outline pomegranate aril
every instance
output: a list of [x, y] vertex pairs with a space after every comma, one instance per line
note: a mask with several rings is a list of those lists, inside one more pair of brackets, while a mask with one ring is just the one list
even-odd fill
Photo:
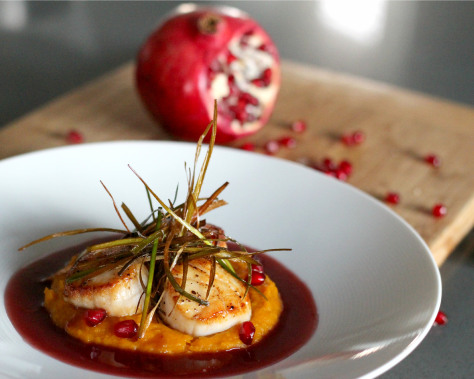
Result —
[[425, 156], [425, 162], [426, 162], [432, 166], [434, 167], [438, 167], [441, 165], [441, 161], [439, 157], [437, 155], [433, 154], [427, 154], [429, 155]]
[[394, 192], [390, 192], [386, 194], [385, 201], [390, 204], [396, 205], [397, 204], [400, 202], [400, 196], [398, 193]]
[[241, 92], [238, 96], [239, 96], [237, 100], [237, 104], [230, 107], [230, 110], [237, 121], [238, 120], [242, 124], [246, 122], [251, 122], [256, 120], [256, 116], [252, 114], [247, 111], [247, 106], [250, 105], [256, 106], [259, 104], [259, 100], [250, 94], [245, 92]]
[[327, 175], [332, 177], [336, 177], [336, 172], [334, 170], [326, 168], [323, 168], [321, 171]]
[[345, 145], [350, 146], [357, 145], [363, 143], [365, 140], [365, 134], [361, 131], [353, 131], [355, 132], [343, 134], [341, 137], [341, 140]]
[[251, 285], [256, 286], [262, 285], [264, 282], [266, 278], [265, 274], [262, 272], [260, 272], [252, 271], [252, 274]]
[[270, 85], [271, 84], [272, 72], [270, 68], [266, 68], [262, 73], [260, 77], [255, 79], [251, 81], [251, 83], [258, 87], [266, 87]]
[[240, 123], [244, 123], [247, 121], [248, 117], [248, 112], [244, 109], [246, 108], [238, 108], [233, 112], [235, 113], [235, 117]]
[[236, 60], [238, 59], [233, 55], [233, 54], [229, 52], [227, 56], [227, 64], [229, 65]]
[[255, 327], [251, 321], [247, 321], [242, 323], [239, 329], [239, 337], [241, 341], [247, 345], [251, 345], [252, 342], [255, 334]]
[[234, 74], [233, 76], [232, 74], [228, 76], [227, 80], [230, 87], [232, 87], [233, 86], [235, 82], [235, 79]]
[[240, 41], [240, 46], [243, 47], [247, 47], [248, 45], [249, 39], [254, 33], [254, 31], [252, 30], [250, 30], [246, 32], [242, 35], [242, 37]]
[[432, 209], [432, 215], [437, 218], [441, 218], [445, 216], [447, 213], [447, 209], [445, 205], [440, 203], [438, 204], [436, 204]]
[[291, 125], [291, 130], [295, 131], [293, 132], [301, 133], [305, 131], [307, 127], [307, 125], [305, 121], [301, 120], [295, 120]]
[[354, 145], [354, 142], [351, 134], [344, 134], [343, 136], [342, 134], [341, 140], [345, 145], [350, 146]]
[[323, 162], [323, 167], [329, 170], [334, 170], [336, 169], [336, 165], [335, 164], [331, 158], [324, 158], [322, 164]]
[[253, 143], [249, 142], [243, 144], [239, 147], [243, 150], [250, 151], [255, 151], [255, 145]]
[[272, 77], [272, 70], [269, 68], [268, 68], [263, 71], [261, 79], [262, 79], [265, 85], [266, 86], [270, 85]]
[[352, 138], [355, 144], [360, 144], [364, 142], [365, 140], [365, 134], [361, 131], [356, 131], [352, 134]]
[[89, 327], [93, 327], [100, 323], [105, 319], [106, 315], [107, 315], [105, 310], [103, 309], [88, 309], [85, 313], [84, 318], [86, 323]]
[[79, 131], [75, 130], [72, 130], [68, 132], [66, 139], [68, 143], [73, 144], [78, 144], [83, 142], [83, 136]]
[[248, 114], [245, 108], [245, 104], [239, 101], [238, 104], [231, 107], [230, 108], [230, 109], [233, 114], [234, 118], [240, 122], [240, 123], [244, 123], [247, 119]]
[[344, 160], [339, 163], [339, 167], [338, 168], [343, 171], [349, 176], [352, 174], [353, 167], [351, 163], [349, 161], [345, 160]]
[[250, 104], [255, 106], [259, 105], [259, 101], [257, 98], [246, 92], [242, 92], [240, 95], [239, 100], [239, 102], [242, 101], [246, 104]]
[[296, 146], [296, 141], [294, 138], [287, 136], [280, 138], [278, 142], [281, 144], [279, 145], [289, 148], [295, 148]]
[[138, 327], [137, 323], [133, 320], [126, 320], [118, 322], [114, 326], [114, 333], [117, 337], [124, 338], [130, 338], [134, 337], [137, 333], [138, 329]]
[[251, 268], [252, 270], [252, 272], [264, 273], [264, 269], [263, 265], [260, 265], [252, 264]]
[[280, 147], [278, 142], [274, 140], [271, 140], [264, 144], [264, 149], [266, 153], [271, 155], [276, 154], [279, 150]]
[[434, 321], [434, 325], [441, 325], [439, 326], [445, 325], [448, 321], [447, 315], [443, 312], [444, 311], [439, 310], [436, 316]]
[[335, 175], [335, 176], [338, 180], [345, 181], [347, 180], [348, 176], [344, 171], [340, 169], [336, 169], [337, 170], [333, 171]]
[[265, 44], [261, 44], [258, 48], [258, 50], [269, 53], [269, 54], [273, 54], [273, 52], [269, 46], [270, 45]]

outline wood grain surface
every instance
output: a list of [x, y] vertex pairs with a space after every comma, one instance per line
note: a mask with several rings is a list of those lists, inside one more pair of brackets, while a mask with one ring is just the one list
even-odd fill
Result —
[[[347, 182], [383, 201], [387, 191], [397, 191], [402, 201], [392, 208], [417, 230], [430, 247], [437, 263], [441, 265], [453, 249], [474, 225], [474, 109], [363, 79], [284, 61], [281, 92], [272, 117], [267, 126], [255, 135], [232, 144], [235, 148], [248, 141], [255, 143], [258, 152], [263, 152], [262, 146], [269, 140], [291, 135], [297, 142], [295, 149], [283, 148], [275, 155], [307, 164], [320, 163], [326, 156], [337, 162], [347, 158], [355, 169]], [[28, 152], [67, 144], [66, 136], [70, 130], [78, 130], [84, 137], [84, 142], [120, 140], [142, 140], [173, 139], [148, 116], [134, 90], [133, 65], [129, 64], [62, 97], [0, 129], [0, 159]], [[341, 134], [362, 130], [367, 137], [362, 145], [349, 147], [340, 142]], [[436, 219], [430, 213], [435, 203], [445, 203], [449, 212], [444, 218]], [[440, 168], [434, 168], [424, 162], [423, 157], [429, 153], [435, 153], [443, 160]], [[308, 126], [306, 132], [299, 134], [291, 131], [289, 125], [297, 119], [304, 119]]]

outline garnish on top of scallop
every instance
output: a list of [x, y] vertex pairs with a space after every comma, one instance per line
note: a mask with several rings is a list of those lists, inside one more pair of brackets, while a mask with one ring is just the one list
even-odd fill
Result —
[[[124, 229], [101, 228], [79, 229], [49, 235], [23, 246], [22, 250], [34, 244], [54, 238], [82, 233], [106, 231], [120, 233], [120, 238], [90, 246], [76, 256], [54, 276], [61, 287], [63, 296], [60, 300], [77, 309], [98, 310], [102, 312], [90, 312], [96, 319], [86, 320], [89, 326], [102, 322], [97, 315], [102, 313], [120, 320], [132, 315], [138, 320], [137, 331], [127, 336], [136, 336], [143, 339], [156, 313], [163, 322], [178, 331], [196, 337], [214, 334], [252, 320], [252, 307], [249, 293], [250, 287], [264, 297], [265, 295], [255, 287], [255, 275], [261, 276], [260, 265], [253, 255], [270, 251], [291, 249], [272, 249], [249, 252], [245, 247], [226, 235], [222, 229], [207, 223], [203, 216], [210, 211], [226, 204], [219, 196], [227, 186], [226, 182], [205, 199], [200, 194], [215, 142], [217, 110], [215, 106], [214, 116], [197, 143], [194, 165], [187, 178], [187, 194], [184, 203], [176, 204], [176, 200], [165, 202], [153, 191], [142, 177], [129, 166], [132, 171], [145, 186], [151, 213], [143, 222], [139, 222], [130, 209], [122, 202], [121, 209], [133, 226], [133, 231], [128, 226], [108, 189], [103, 185], [110, 196]], [[210, 142], [202, 165], [198, 171], [197, 164], [203, 142], [210, 132]], [[160, 203], [158, 207], [153, 206], [154, 200]], [[59, 317], [50, 310], [53, 319]], [[231, 249], [227, 242], [233, 242]]]

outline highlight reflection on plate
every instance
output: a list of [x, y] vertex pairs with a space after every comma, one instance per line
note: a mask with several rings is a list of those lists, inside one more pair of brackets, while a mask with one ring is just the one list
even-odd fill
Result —
[[[389, 369], [409, 354], [421, 341], [431, 327], [440, 302], [441, 288], [439, 273], [426, 245], [410, 226], [378, 201], [350, 186], [295, 163], [228, 148], [218, 147], [214, 151], [202, 193], [208, 195], [227, 180], [231, 183], [221, 196], [230, 204], [210, 213], [207, 220], [223, 227], [229, 235], [246, 244], [257, 248], [292, 247], [292, 252], [272, 253], [274, 257], [298, 274], [311, 290], [318, 308], [319, 320], [317, 331], [305, 346], [288, 358], [261, 371], [266, 376], [301, 378], [324, 377], [352, 378], [377, 376]], [[104, 182], [117, 200], [126, 202], [136, 215], [146, 214], [148, 205], [143, 200], [143, 186], [126, 165], [131, 165], [159, 195], [165, 198], [173, 198], [178, 181], [181, 198], [185, 196], [186, 180], [184, 162], [193, 163], [195, 145], [175, 142], [114, 142], [80, 145], [37, 152], [0, 161], [0, 242], [2, 258], [0, 265], [0, 290], [2, 294], [11, 275], [21, 267], [35, 259], [84, 239], [80, 237], [63, 238], [45, 243], [20, 253], [16, 249], [27, 242], [55, 231], [98, 226], [120, 227], [113, 206], [98, 180]], [[0, 307], [0, 375], [35, 378], [65, 377], [71, 378], [106, 378], [110, 376], [88, 371], [62, 363], [34, 349], [24, 342], [8, 320], [2, 295]], [[243, 376], [253, 377], [252, 373]]]

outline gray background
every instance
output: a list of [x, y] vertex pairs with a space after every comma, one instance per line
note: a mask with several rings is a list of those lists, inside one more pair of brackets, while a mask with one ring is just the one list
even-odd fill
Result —
[[[474, 103], [474, 2], [380, 2], [367, 8], [359, 0], [353, 10], [349, 5], [338, 7], [325, 1], [235, 2], [219, 2], [212, 3], [231, 5], [246, 11], [266, 29], [276, 42], [282, 58], [306, 63], [324, 68], [353, 74], [470, 105]], [[68, 91], [134, 58], [140, 45], [165, 13], [181, 2], [48, 2], [0, 1], [0, 127]], [[447, 326], [433, 328], [423, 342], [412, 354], [382, 377], [387, 378], [474, 378], [474, 294], [474, 235], [472, 231], [441, 269], [443, 284], [442, 309], [450, 316]]]

